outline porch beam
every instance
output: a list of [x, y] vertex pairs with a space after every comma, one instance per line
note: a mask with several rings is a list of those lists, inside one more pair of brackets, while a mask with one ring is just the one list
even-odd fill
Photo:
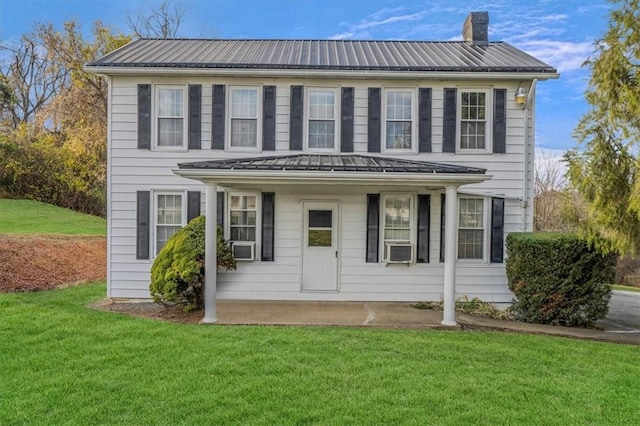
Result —
[[444, 260], [443, 317], [441, 324], [447, 326], [457, 326], [455, 311], [455, 298], [456, 294], [455, 285], [456, 253], [457, 240], [456, 235], [458, 225], [457, 204], [457, 191], [458, 187], [453, 185], [449, 185], [445, 187], [445, 252]]
[[204, 291], [204, 317], [201, 321], [202, 324], [212, 324], [217, 322], [216, 311], [217, 264], [217, 185], [212, 183], [207, 183], [205, 187], [205, 201], [206, 199], [205, 214], [206, 219], [205, 226], [205, 268]]

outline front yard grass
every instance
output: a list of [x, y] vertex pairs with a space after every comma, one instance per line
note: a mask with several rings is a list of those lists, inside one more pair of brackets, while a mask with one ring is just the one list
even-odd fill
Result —
[[3, 374], [0, 389], [0, 424], [494, 424], [640, 424], [640, 347], [531, 335], [509, 333], [317, 327], [211, 326], [179, 325], [89, 309], [84, 306], [104, 296], [104, 282], [48, 292], [0, 294], [0, 370]]
[[32, 200], [0, 199], [0, 234], [50, 234], [81, 235], [102, 236], [106, 235], [106, 221], [102, 218], [76, 212], [71, 210]]
[[619, 285], [614, 284], [612, 287], [613, 290], [625, 291], [636, 292], [640, 292], [640, 288], [631, 286]]

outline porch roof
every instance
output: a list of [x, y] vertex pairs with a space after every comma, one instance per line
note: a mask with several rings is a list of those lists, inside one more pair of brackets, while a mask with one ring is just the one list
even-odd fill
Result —
[[245, 183], [251, 181], [258, 183], [332, 183], [371, 184], [376, 183], [388, 185], [440, 185], [449, 184], [458, 185], [481, 182], [492, 177], [486, 174], [486, 169], [440, 163], [356, 154], [294, 154], [292, 155], [255, 157], [215, 160], [179, 164], [173, 172], [181, 176], [207, 182], [222, 184], [229, 183]]

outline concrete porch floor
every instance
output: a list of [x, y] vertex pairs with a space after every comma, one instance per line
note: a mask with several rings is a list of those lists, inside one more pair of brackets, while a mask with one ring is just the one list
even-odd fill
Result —
[[[442, 311], [424, 310], [414, 308], [412, 303], [402, 302], [330, 302], [217, 300], [217, 322], [214, 326], [241, 325], [314, 326], [332, 326], [437, 329], [450, 330], [501, 331], [534, 334], [540, 334], [581, 339], [640, 345], [640, 332], [627, 332], [542, 325], [512, 321], [505, 321], [457, 313], [458, 325], [453, 327], [442, 326]], [[130, 300], [104, 299], [92, 306], [96, 308], [116, 312], [131, 313], [135, 311], [158, 311], [166, 308], [147, 300]]]

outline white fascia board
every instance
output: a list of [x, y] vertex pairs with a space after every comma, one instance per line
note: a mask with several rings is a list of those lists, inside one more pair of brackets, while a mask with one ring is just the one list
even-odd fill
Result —
[[543, 80], [560, 78], [558, 73], [514, 72], [482, 72], [424, 71], [386, 71], [364, 70], [319, 70], [297, 69], [263, 69], [225, 68], [221, 69], [207, 68], [131, 67], [85, 66], [84, 72], [106, 75], [153, 76], [231, 76], [235, 77], [304, 78], [371, 79], [428, 79], [451, 80], [527, 80], [534, 79]]
[[357, 185], [413, 186], [435, 186], [440, 187], [445, 184], [458, 186], [482, 182], [491, 179], [493, 175], [456, 173], [452, 174], [440, 173], [429, 174], [425, 173], [395, 173], [377, 172], [371, 173], [349, 172], [316, 172], [293, 170], [272, 171], [258, 170], [206, 169], [172, 169], [173, 173], [182, 177], [196, 180], [206, 183], [213, 183], [222, 185], [229, 184], [302, 184]]

